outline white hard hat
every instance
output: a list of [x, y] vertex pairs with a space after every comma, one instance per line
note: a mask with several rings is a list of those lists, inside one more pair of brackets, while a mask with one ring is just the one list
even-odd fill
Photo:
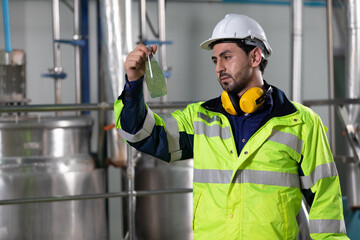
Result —
[[244, 15], [234, 14], [227, 14], [216, 26], [213, 31], [211, 38], [201, 43], [200, 47], [207, 50], [211, 50], [214, 42], [223, 40], [225, 41], [228, 39], [244, 39], [245, 44], [251, 45], [259, 47], [262, 51], [264, 57], [267, 58], [271, 55], [272, 50], [267, 40], [265, 33], [260, 24], [251, 18]]

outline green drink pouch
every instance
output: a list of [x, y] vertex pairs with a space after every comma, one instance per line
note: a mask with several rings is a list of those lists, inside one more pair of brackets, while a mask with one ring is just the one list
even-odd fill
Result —
[[158, 62], [152, 59], [150, 62], [150, 58], [148, 55], [148, 61], [145, 65], [145, 79], [147, 87], [151, 97], [154, 98], [164, 96], [167, 94], [167, 88], [165, 78], [162, 71], [157, 63]]

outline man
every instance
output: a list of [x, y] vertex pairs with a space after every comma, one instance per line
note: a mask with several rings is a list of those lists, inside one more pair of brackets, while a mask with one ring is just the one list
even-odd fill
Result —
[[146, 56], [157, 51], [154, 46], [152, 52], [140, 43], [127, 58], [125, 64], [127, 81], [125, 89], [115, 104], [115, 123], [121, 136], [131, 145], [139, 150], [169, 162], [190, 158], [194, 158], [193, 209], [193, 228], [195, 240], [272, 239], [296, 239], [298, 232], [297, 216], [304, 196], [311, 208], [309, 213], [311, 238], [316, 239], [347, 239], [342, 210], [342, 202], [339, 179], [321, 119], [311, 110], [297, 103], [290, 102], [282, 91], [264, 82], [262, 75], [272, 51], [262, 27], [254, 20], [244, 15], [229, 14], [217, 24], [210, 39], [202, 43], [201, 47], [213, 51], [212, 59], [219, 82], [224, 90], [222, 96], [205, 102], [190, 104], [182, 111], [174, 111], [170, 117], [163, 118], [152, 112], [144, 102], [142, 91], [142, 85]]

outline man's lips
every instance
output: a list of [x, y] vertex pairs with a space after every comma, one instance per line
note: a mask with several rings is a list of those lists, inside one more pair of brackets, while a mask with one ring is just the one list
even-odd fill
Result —
[[223, 74], [220, 74], [219, 78], [221, 82], [225, 82], [229, 80], [230, 79], [232, 79], [231, 75], [226, 73], [221, 73]]

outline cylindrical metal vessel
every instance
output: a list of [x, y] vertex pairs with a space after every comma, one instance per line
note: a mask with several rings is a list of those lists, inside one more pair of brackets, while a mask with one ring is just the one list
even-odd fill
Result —
[[[346, 62], [346, 77], [345, 82], [347, 87], [346, 90], [346, 98], [360, 98], [360, 2], [357, 0], [345, 0], [346, 12], [347, 41], [347, 43], [345, 64]], [[347, 186], [348, 206], [351, 208], [360, 208], [360, 199], [359, 195], [360, 193], [359, 186], [360, 176], [358, 167], [351, 163], [347, 167]], [[357, 129], [359, 129], [360, 109], [360, 105], [348, 105], [349, 121]], [[349, 147], [348, 151], [351, 156], [352, 154], [353, 149]]]
[[347, 193], [348, 191], [347, 199], [349, 208], [354, 209], [352, 210], [359, 209], [360, 209], [360, 167], [358, 163], [357, 162], [353, 162], [351, 163], [347, 163], [346, 168], [346, 172], [347, 182], [346, 180], [347, 186]]
[[25, 52], [21, 50], [14, 50], [10, 52], [6, 52], [5, 50], [0, 50], [0, 103], [13, 103], [29, 101], [26, 98], [26, 68], [25, 70], [26, 59]]
[[[95, 168], [94, 159], [89, 155], [91, 118], [83, 117], [45, 118], [40, 119], [27, 117], [20, 119], [0, 119], [0, 195], [2, 200], [9, 199], [48, 197], [101, 193], [105, 193], [105, 170]], [[49, 239], [60, 240], [66, 239], [87, 240], [107, 239], [105, 199], [93, 200], [35, 203], [12, 205], [0, 205], [0, 239], [16, 240], [21, 239], [30, 239], [45, 240]]]
[[[137, 239], [142, 240], [189, 240], [193, 239], [192, 224], [192, 193], [183, 193], [181, 194], [152, 195], [137, 198], [136, 203], [136, 229]], [[143, 153], [135, 169], [135, 190], [158, 190], [182, 188], [192, 188], [193, 172], [193, 160], [188, 160], [171, 163], [167, 163], [144, 154]]]

